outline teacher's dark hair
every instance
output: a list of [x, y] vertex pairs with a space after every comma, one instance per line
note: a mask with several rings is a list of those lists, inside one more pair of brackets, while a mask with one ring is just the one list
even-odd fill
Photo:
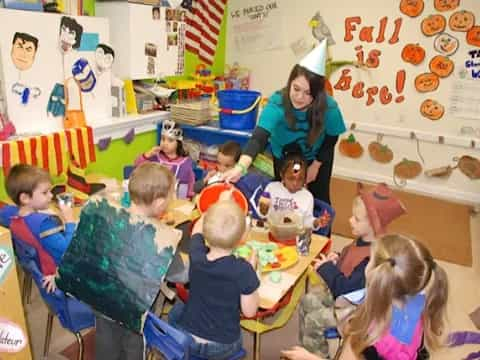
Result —
[[318, 138], [324, 130], [324, 116], [327, 106], [327, 96], [325, 90], [325, 77], [316, 74], [297, 64], [294, 67], [291, 72], [286, 86], [282, 91], [283, 103], [287, 122], [290, 128], [294, 130], [296, 129], [296, 119], [294, 115], [294, 109], [289, 96], [292, 81], [300, 76], [304, 76], [308, 81], [310, 88], [310, 92], [313, 98], [312, 102], [307, 111], [307, 118], [310, 126], [310, 130], [308, 136], [308, 144], [312, 145]]

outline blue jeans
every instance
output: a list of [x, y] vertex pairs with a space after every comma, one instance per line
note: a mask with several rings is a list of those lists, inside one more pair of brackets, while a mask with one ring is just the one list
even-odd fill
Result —
[[213, 360], [227, 360], [242, 349], [242, 336], [240, 335], [239, 339], [230, 344], [225, 344], [212, 341], [204, 342], [197, 342], [195, 338], [187, 331], [177, 324], [180, 318], [185, 306], [181, 301], [177, 301], [170, 311], [168, 317], [169, 324], [182, 331], [191, 338], [190, 351], [191, 355], [204, 359]]

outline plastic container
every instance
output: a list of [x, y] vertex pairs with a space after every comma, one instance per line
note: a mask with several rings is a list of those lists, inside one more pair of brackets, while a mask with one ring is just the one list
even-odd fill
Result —
[[261, 96], [260, 92], [247, 90], [222, 90], [217, 92], [220, 110], [219, 115], [219, 120], [220, 128], [238, 130], [250, 130], [255, 128], [258, 111], [258, 106]]

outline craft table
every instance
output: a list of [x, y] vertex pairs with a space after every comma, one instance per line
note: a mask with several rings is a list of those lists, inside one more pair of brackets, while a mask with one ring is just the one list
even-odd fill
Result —
[[[288, 281], [282, 283], [282, 288], [271, 291], [274, 286], [269, 280], [268, 273], [262, 274], [260, 289], [260, 308], [265, 309], [271, 309], [276, 305], [289, 290], [293, 288], [306, 272], [309, 265], [313, 260], [324, 248], [329, 242], [329, 238], [313, 234], [308, 256], [299, 256], [298, 262], [294, 265], [281, 271], [283, 277], [288, 277]], [[255, 323], [255, 320], [242, 320], [241, 324], [243, 328], [253, 333], [254, 337], [254, 349], [253, 360], [260, 359], [260, 338], [262, 331], [256, 330], [249, 326]], [[253, 226], [247, 240], [268, 241], [268, 232], [263, 229], [259, 231]], [[281, 324], [272, 327], [270, 330], [284, 326]], [[291, 301], [294, 301], [293, 296]]]

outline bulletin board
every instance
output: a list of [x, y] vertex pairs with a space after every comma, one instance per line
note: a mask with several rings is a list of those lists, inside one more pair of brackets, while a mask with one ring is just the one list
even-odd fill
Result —
[[[365, 150], [362, 156], [355, 159], [336, 154], [334, 174], [351, 178], [392, 183], [393, 166], [404, 158], [422, 160], [423, 170], [454, 164], [452, 158], [467, 154], [480, 159], [480, 2], [473, 0], [401, 0], [395, 1], [369, 0], [354, 2], [347, 0], [324, 1], [302, 0], [294, 2], [283, 0], [230, 0], [227, 39], [227, 63], [236, 62], [252, 70], [251, 87], [266, 96], [284, 87], [291, 69], [320, 39], [329, 38], [329, 55], [334, 62], [355, 61], [359, 66], [332, 67], [330, 83], [333, 88], [333, 96], [338, 103], [348, 127], [355, 123], [354, 134]], [[471, 180], [457, 171], [447, 178], [428, 178], [422, 173], [416, 178], [407, 182], [406, 187], [424, 193], [480, 204], [480, 180]], [[370, 159], [367, 150], [368, 144], [381, 136], [395, 153], [391, 164], [379, 164]], [[420, 156], [415, 140], [419, 139]], [[250, 38], [256, 38], [253, 47]]]
[[[60, 21], [63, 15], [0, 9], [0, 21], [2, 28], [0, 35], [0, 51], [2, 84], [9, 116], [19, 134], [32, 133], [48, 133], [63, 129], [62, 116], [55, 116], [47, 113], [47, 107], [55, 84], [63, 84], [64, 79], [72, 77], [72, 67], [81, 58], [86, 60], [91, 69], [95, 71], [95, 51], [98, 43], [109, 44], [109, 28], [107, 19], [91, 17], [83, 17], [67, 16], [76, 21], [83, 29], [80, 43], [72, 49], [66, 52], [61, 51], [59, 40]], [[91, 91], [82, 92], [83, 107], [88, 125], [111, 116], [111, 101], [110, 94], [111, 78], [110, 69], [100, 73], [96, 72], [96, 83]], [[12, 45], [15, 33], [29, 34], [39, 42], [31, 65], [19, 66], [15, 65], [12, 54]], [[78, 89], [73, 83], [69, 81], [70, 109], [80, 109]], [[21, 103], [25, 88], [29, 89], [28, 100], [26, 104]]]

